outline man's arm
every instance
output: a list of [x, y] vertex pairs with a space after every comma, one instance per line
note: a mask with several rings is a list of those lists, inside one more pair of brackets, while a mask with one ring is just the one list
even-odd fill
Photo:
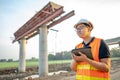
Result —
[[110, 72], [111, 63], [109, 62], [111, 62], [110, 59], [111, 58], [106, 58], [100, 59], [100, 62], [95, 61], [88, 58], [87, 57], [86, 62], [87, 62], [91, 65], [98, 69], [102, 71], [109, 72]]
[[73, 59], [71, 62], [70, 67], [72, 70], [76, 71], [77, 69], [77, 62]]
[[110, 64], [111, 60], [110, 62], [110, 58], [104, 58], [100, 59], [100, 62], [95, 61], [90, 59], [84, 54], [83, 55], [80, 51], [79, 54], [82, 56], [77, 56], [73, 54], [73, 57], [74, 61], [79, 62], [80, 61], [84, 61], [88, 63], [92, 66], [102, 71], [109, 72], [110, 70], [111, 65]]

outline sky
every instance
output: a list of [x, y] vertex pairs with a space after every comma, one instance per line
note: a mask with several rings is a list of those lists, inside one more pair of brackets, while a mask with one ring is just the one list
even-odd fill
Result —
[[[17, 42], [16, 41], [13, 45], [12, 40], [14, 39], [14, 35], [13, 34], [32, 17], [36, 14], [36, 12], [40, 10], [50, 1], [51, 1], [60, 5], [64, 6], [64, 10], [65, 12], [63, 15], [73, 10], [75, 11], [75, 15], [68, 19], [58, 24], [51, 28], [51, 29], [60, 30], [57, 32], [53, 31], [49, 29], [48, 38], [48, 53], [53, 52], [68, 51], [74, 48], [76, 44], [77, 44], [82, 41], [76, 34], [75, 30], [73, 27], [75, 23], [76, 23], [82, 18], [90, 20], [93, 23], [94, 27], [94, 28], [91, 34], [96, 37], [103, 38], [104, 40], [112, 38], [120, 37], [120, 33], [119, 29], [120, 25], [119, 23], [120, 19], [120, 10], [119, 12], [120, 6], [120, 0], [0, 0], [0, 59], [11, 59], [18, 60], [19, 58], [19, 43]], [[34, 57], [38, 58], [39, 52], [39, 35], [36, 35], [36, 36], [32, 38], [27, 41], [26, 50], [26, 59], [31, 59], [29, 58]]]

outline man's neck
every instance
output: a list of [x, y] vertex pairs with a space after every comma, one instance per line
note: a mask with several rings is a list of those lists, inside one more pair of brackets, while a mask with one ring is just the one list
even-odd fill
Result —
[[92, 38], [93, 37], [89, 36], [85, 38], [83, 38], [84, 43], [86, 44], [90, 42]]

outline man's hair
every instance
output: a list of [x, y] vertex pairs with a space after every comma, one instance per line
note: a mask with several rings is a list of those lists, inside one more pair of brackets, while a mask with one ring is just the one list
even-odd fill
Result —
[[86, 23], [81, 23], [84, 24], [86, 26], [90, 27], [90, 25]]

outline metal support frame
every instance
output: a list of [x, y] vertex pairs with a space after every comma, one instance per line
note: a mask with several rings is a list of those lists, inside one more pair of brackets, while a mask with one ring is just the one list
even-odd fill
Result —
[[63, 6], [57, 4], [52, 2], [49, 2], [45, 7], [38, 12], [27, 22], [14, 33], [15, 39], [14, 41], [13, 39], [13, 43], [17, 41], [19, 41], [20, 45], [19, 61], [19, 68], [18, 66], [19, 72], [25, 72], [26, 65], [25, 64], [25, 58], [26, 50], [25, 52], [26, 40], [27, 40], [32, 37], [33, 37], [38, 34], [39, 34], [39, 68], [38, 73], [39, 71], [39, 77], [43, 76], [48, 75], [48, 57], [47, 53], [48, 55], [47, 48], [47, 30], [51, 27], [52, 27], [61, 22], [69, 18], [74, 15], [74, 11], [69, 12], [69, 13], [62, 17], [54, 21], [54, 19], [55, 19], [64, 13], [63, 8]]

